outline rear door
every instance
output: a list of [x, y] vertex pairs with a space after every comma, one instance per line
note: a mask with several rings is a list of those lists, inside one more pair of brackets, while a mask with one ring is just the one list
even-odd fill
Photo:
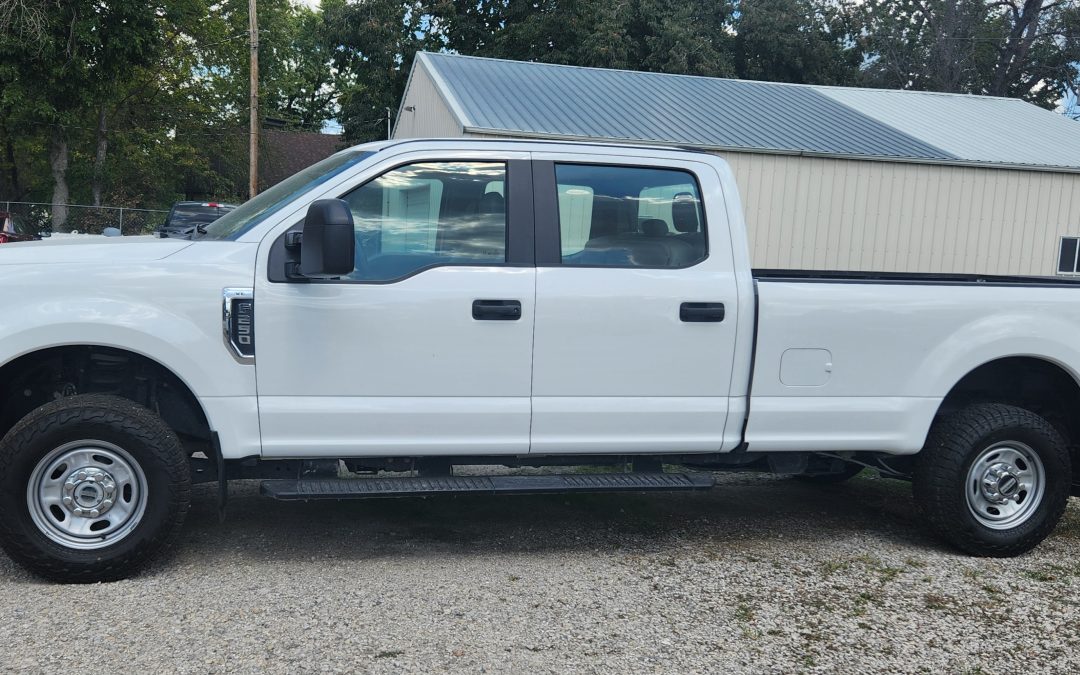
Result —
[[[537, 278], [533, 373], [532, 453], [611, 453], [702, 452], [722, 450], [728, 416], [738, 299], [726, 214], [714, 170], [706, 164], [633, 159], [634, 163], [597, 163], [593, 157], [534, 154]], [[713, 204], [703, 200], [702, 175], [713, 190]]]

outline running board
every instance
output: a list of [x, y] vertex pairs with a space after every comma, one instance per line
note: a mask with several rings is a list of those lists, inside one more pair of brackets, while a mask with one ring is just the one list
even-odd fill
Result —
[[603, 492], [699, 490], [712, 488], [716, 480], [708, 474], [658, 473], [612, 473], [607, 474], [534, 475], [516, 476], [469, 476], [333, 479], [266, 480], [261, 485], [261, 492], [265, 495], [280, 500], [356, 499], [434, 495], [439, 494], [529, 494], [579, 492]]

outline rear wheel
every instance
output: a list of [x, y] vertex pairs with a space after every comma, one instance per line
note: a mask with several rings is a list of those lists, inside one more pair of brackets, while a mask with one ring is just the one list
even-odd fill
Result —
[[927, 445], [916, 458], [913, 488], [917, 507], [936, 532], [955, 546], [971, 554], [1000, 557], [1018, 555], [1035, 547], [1052, 531], [1063, 514], [1068, 497], [1071, 470], [1068, 446], [1054, 426], [1033, 412], [1017, 407], [998, 404], [978, 404], [958, 411], [936, 422], [930, 433]]
[[111, 396], [87, 395], [64, 398], [36, 409], [16, 425], [0, 443], [0, 543], [11, 558], [35, 574], [58, 581], [85, 582], [115, 580], [127, 576], [141, 568], [175, 538], [187, 512], [190, 495], [190, 478], [186, 455], [176, 435], [157, 415], [129, 400]]

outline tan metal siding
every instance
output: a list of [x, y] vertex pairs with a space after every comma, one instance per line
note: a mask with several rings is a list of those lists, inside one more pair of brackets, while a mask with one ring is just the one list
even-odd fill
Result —
[[[424, 137], [437, 137], [442, 138], [459, 137], [463, 136], [463, 127], [457, 120], [434, 84], [425, 67], [417, 66], [412, 71], [409, 86], [405, 93], [393, 137], [397, 139]], [[407, 107], [414, 107], [413, 111], [406, 111]]]
[[753, 264], [758, 267], [919, 272], [1054, 275], [1060, 236], [1080, 236], [1080, 175], [1046, 172], [723, 152], [718, 154], [731, 163], [746, 209]]

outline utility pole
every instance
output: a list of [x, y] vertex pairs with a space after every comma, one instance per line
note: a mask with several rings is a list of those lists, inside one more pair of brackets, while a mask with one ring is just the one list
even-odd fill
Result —
[[250, 62], [250, 118], [249, 141], [249, 198], [255, 197], [258, 191], [258, 158], [259, 134], [258, 90], [259, 86], [258, 63], [258, 28], [257, 23], [256, 0], [249, 0]]
[[386, 112], [387, 118], [386, 116], [387, 128], [387, 140], [390, 140], [391, 136], [391, 108], [386, 106]]

